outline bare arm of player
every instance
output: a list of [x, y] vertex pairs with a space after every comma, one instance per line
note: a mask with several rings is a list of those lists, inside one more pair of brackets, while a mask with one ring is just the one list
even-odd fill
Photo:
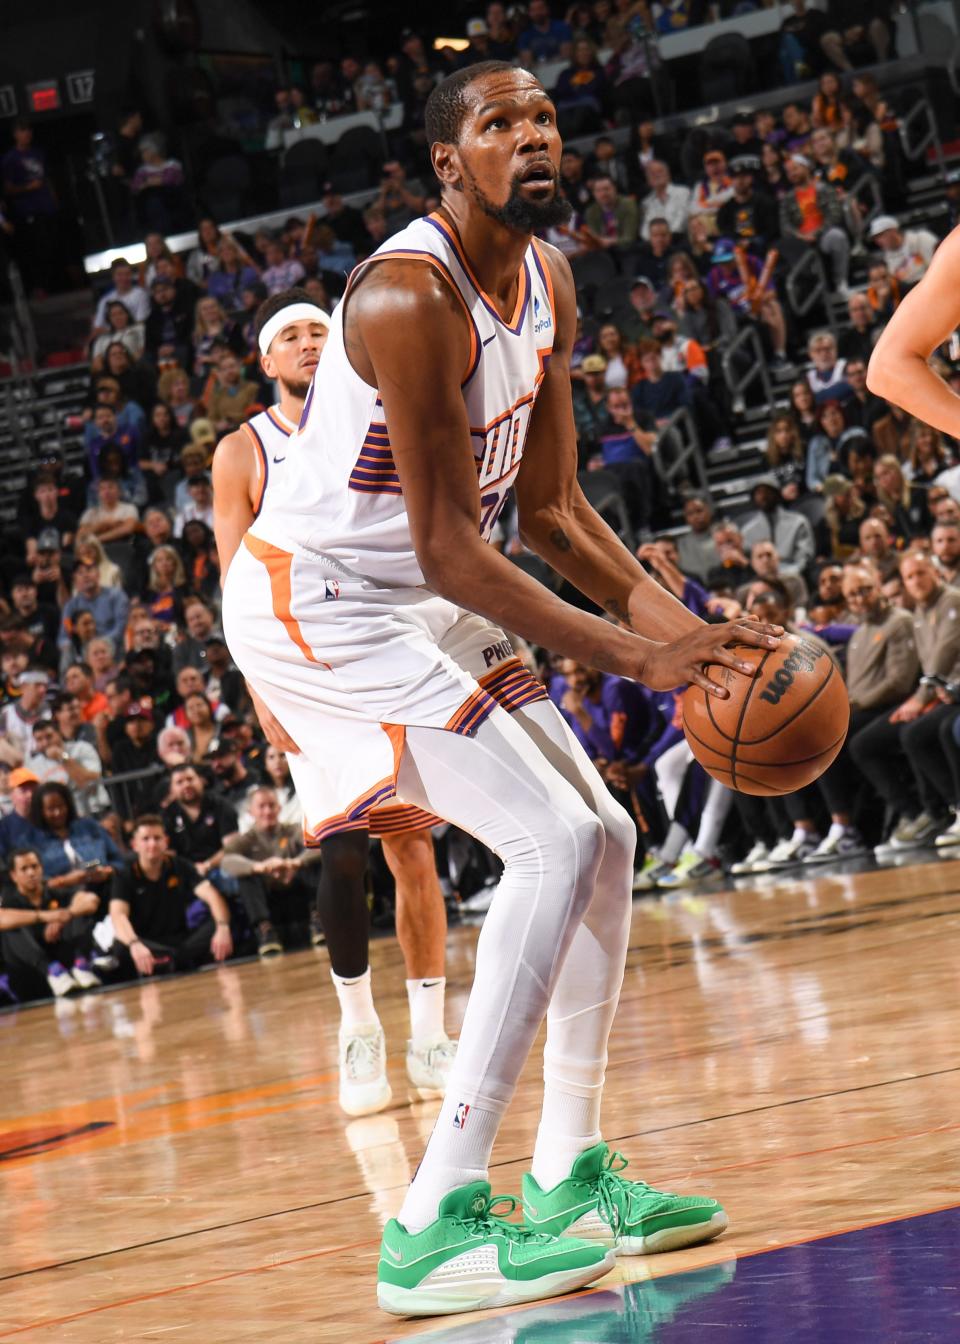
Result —
[[657, 644], [572, 607], [547, 591], [481, 539], [478, 479], [460, 380], [470, 354], [470, 336], [461, 301], [434, 270], [420, 262], [395, 259], [374, 265], [348, 298], [344, 330], [347, 353], [356, 372], [368, 385], [379, 389], [417, 556], [428, 586], [439, 595], [485, 617], [531, 641], [603, 670], [626, 675], [663, 690], [690, 681], [721, 697], [727, 692], [704, 675], [703, 663], [720, 662], [744, 671], [748, 666], [721, 645], [734, 637], [734, 627], [701, 627], [712, 632], [708, 640], [697, 629], [682, 649]]
[[[570, 387], [570, 358], [576, 327], [576, 295], [569, 263], [556, 249], [540, 244], [550, 264], [557, 310], [554, 349], [532, 415], [526, 446], [515, 486], [521, 538], [532, 550], [612, 616], [647, 638], [671, 641], [692, 634], [702, 636], [705, 624], [651, 577], [587, 501], [577, 479], [577, 442]], [[781, 632], [779, 627], [758, 625], [751, 622], [728, 631], [723, 638], [735, 637], [745, 643], [759, 644]]]
[[[240, 429], [225, 436], [217, 445], [212, 464], [214, 530], [220, 564], [221, 586], [225, 580], [229, 566], [254, 518], [253, 500], [256, 478], [252, 445], [247, 435]], [[278, 749], [288, 753], [299, 754], [299, 748], [248, 681], [247, 686], [259, 723], [268, 742]]]
[[884, 329], [874, 349], [868, 368], [867, 380], [870, 390], [951, 436], [960, 435], [960, 399], [928, 365], [929, 356], [960, 324], [960, 228], [955, 228], [937, 250], [922, 280], [903, 300]]

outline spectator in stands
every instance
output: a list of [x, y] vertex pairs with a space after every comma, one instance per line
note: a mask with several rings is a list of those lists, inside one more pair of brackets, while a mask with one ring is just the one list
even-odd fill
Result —
[[61, 498], [55, 475], [50, 470], [41, 470], [35, 477], [32, 493], [32, 499], [21, 515], [23, 529], [26, 533], [26, 560], [31, 564], [36, 556], [39, 534], [54, 532], [58, 548], [69, 548], [72, 543], [78, 520]]
[[[278, 801], [279, 810], [278, 821], [283, 825], [296, 825], [302, 834], [303, 818], [302, 806], [294, 788], [286, 755], [276, 747], [268, 745], [263, 755], [263, 770], [264, 782], [272, 787]], [[240, 815], [241, 832], [248, 829], [253, 822], [247, 807]], [[225, 722], [224, 731], [229, 727]]]
[[957, 582], [960, 577], [960, 525], [954, 522], [945, 521], [934, 525], [930, 533], [931, 553], [938, 572], [943, 582], [954, 589], [958, 586]]
[[34, 726], [33, 747], [28, 760], [28, 770], [37, 777], [40, 784], [58, 782], [69, 789], [75, 801], [79, 817], [100, 816], [110, 808], [109, 797], [102, 785], [103, 766], [98, 753], [90, 743], [80, 738], [66, 742], [52, 719], [40, 719]]
[[262, 282], [266, 288], [268, 296], [297, 285], [304, 279], [306, 273], [302, 264], [296, 257], [287, 257], [282, 241], [273, 238], [267, 244], [265, 251], [265, 267], [261, 274]]
[[760, 159], [747, 155], [739, 155], [730, 162], [732, 196], [718, 209], [716, 221], [718, 232], [751, 251], [762, 260], [778, 235], [779, 225], [777, 208], [769, 194], [756, 188], [756, 181], [761, 169]]
[[223, 856], [225, 840], [239, 831], [236, 810], [214, 792], [208, 793], [203, 778], [192, 764], [188, 763], [171, 770], [170, 784], [173, 801], [163, 810], [163, 822], [172, 852], [193, 863], [202, 877], [216, 874]]
[[861, 557], [871, 562], [880, 575], [882, 582], [886, 582], [896, 570], [900, 568], [900, 562], [894, 546], [893, 537], [887, 524], [883, 519], [876, 517], [867, 517], [860, 524], [858, 537]]
[[258, 938], [258, 955], [265, 956], [284, 950], [273, 925], [308, 924], [314, 898], [315, 884], [309, 871], [319, 860], [319, 850], [303, 848], [302, 827], [279, 821], [280, 806], [276, 791], [267, 784], [253, 789], [250, 798], [251, 827], [227, 841], [223, 862], [223, 871], [238, 880], [241, 897], [246, 908], [260, 909], [265, 917], [254, 925]]
[[160, 545], [149, 556], [148, 582], [144, 595], [151, 617], [174, 630], [182, 624], [184, 601], [188, 593], [185, 573], [180, 556], [174, 546]]
[[667, 164], [658, 160], [653, 160], [645, 165], [645, 178], [649, 190], [641, 202], [641, 236], [649, 242], [651, 225], [654, 220], [665, 220], [672, 235], [684, 235], [686, 228], [690, 209], [691, 193], [688, 187], [672, 182], [670, 170]]
[[126, 820], [132, 819], [155, 796], [158, 777], [162, 773], [158, 761], [155, 722], [151, 707], [142, 699], [132, 700], [120, 719], [122, 734], [112, 752], [112, 774], [119, 775], [135, 772], [142, 777], [125, 782], [123, 804], [120, 808]]
[[812, 333], [808, 340], [807, 351], [812, 367], [806, 376], [817, 403], [821, 403], [825, 399], [844, 401], [850, 396], [850, 389], [845, 376], [845, 361], [838, 358], [837, 343], [831, 331], [819, 330]]
[[14, 575], [11, 581], [10, 598], [13, 613], [24, 631], [35, 639], [35, 647], [44, 650], [56, 644], [60, 622], [59, 609], [52, 603], [39, 603], [37, 586], [28, 572], [24, 571]]
[[178, 296], [173, 282], [168, 278], [160, 276], [152, 283], [150, 308], [145, 320], [145, 346], [148, 357], [159, 369], [177, 365], [182, 368], [189, 364], [191, 355], [191, 333], [193, 325], [193, 312], [191, 303], [185, 295]]
[[134, 319], [127, 304], [116, 297], [105, 304], [105, 330], [93, 339], [90, 350], [92, 373], [98, 373], [104, 370], [107, 351], [118, 343], [125, 348], [134, 360], [138, 360], [144, 352], [145, 340], [145, 323]]
[[781, 113], [783, 128], [782, 148], [787, 156], [806, 153], [813, 133], [813, 125], [810, 113], [806, 106], [797, 102], [789, 102], [783, 108]]
[[679, 316], [679, 330], [682, 335], [694, 339], [708, 354], [736, 335], [736, 320], [730, 306], [724, 298], [712, 296], [700, 278], [691, 278], [684, 282], [675, 306]]
[[852, 71], [855, 66], [886, 61], [890, 43], [890, 32], [885, 18], [881, 16], [888, 7], [873, 0], [827, 0], [827, 30], [820, 39], [823, 52], [834, 67], [842, 71]]
[[57, 198], [47, 173], [46, 156], [33, 142], [33, 130], [26, 120], [18, 118], [12, 126], [13, 145], [0, 159], [0, 175], [3, 193], [8, 201], [10, 219], [4, 232], [11, 238], [23, 272], [25, 286], [28, 291], [40, 293], [53, 286], [60, 279], [59, 248], [60, 225]]
[[807, 448], [793, 414], [785, 411], [772, 417], [768, 430], [765, 451], [766, 462], [773, 472], [782, 483], [804, 475], [807, 458]]
[[715, 299], [724, 299], [741, 319], [760, 323], [765, 329], [773, 354], [771, 363], [774, 368], [783, 368], [787, 365], [786, 350], [787, 331], [785, 317], [773, 286], [772, 276], [764, 276], [760, 260], [752, 255], [737, 252], [731, 239], [718, 237], [712, 258], [713, 263], [707, 281], [709, 291]]
[[647, 241], [641, 244], [634, 255], [635, 264], [638, 274], [647, 277], [657, 291], [661, 290], [667, 282], [667, 270], [669, 258], [672, 248], [672, 240], [669, 225], [665, 219], [655, 219], [650, 222]]
[[[896, 825], [888, 828], [890, 846], [881, 846], [880, 855], [928, 843], [950, 825], [949, 804], [955, 801], [952, 797], [952, 780], [944, 760], [939, 729], [949, 729], [959, 710], [931, 684], [918, 683], [891, 715], [881, 715], [850, 740], [850, 753], [857, 766], [885, 801], [889, 815], [900, 818]], [[923, 677], [956, 678], [960, 651], [960, 605], [955, 591], [943, 585], [930, 557], [912, 551], [904, 557], [901, 567], [902, 583], [913, 605], [913, 635]]]
[[580, 451], [581, 466], [585, 464], [592, 451], [599, 446], [601, 432], [607, 418], [606, 407], [606, 361], [603, 355], [595, 353], [585, 356], [581, 364], [582, 377], [573, 382], [573, 409]]
[[775, 546], [772, 540], [762, 540], [754, 543], [749, 549], [750, 576], [744, 584], [737, 589], [735, 596], [741, 606], [748, 607], [751, 593], [755, 593], [755, 583], [760, 582], [766, 585], [772, 583], [781, 584], [788, 597], [790, 609], [805, 606], [808, 598], [807, 585], [799, 573], [785, 573]]
[[605, 361], [605, 384], [607, 388], [622, 388], [631, 385], [641, 377], [642, 373], [636, 351], [628, 345], [620, 328], [614, 322], [604, 322], [597, 334], [597, 349]]
[[207, 291], [210, 296], [217, 299], [229, 315], [242, 313], [242, 291], [259, 280], [259, 269], [250, 254], [231, 236], [223, 234], [220, 239], [218, 250], [219, 267], [209, 274], [207, 284]]
[[191, 758], [196, 765], [205, 762], [218, 743], [218, 729], [212, 706], [206, 695], [200, 690], [189, 693], [184, 699], [183, 708], [191, 745]]
[[94, 916], [101, 902], [96, 893], [83, 889], [73, 892], [69, 900], [52, 891], [44, 876], [37, 851], [27, 845], [13, 850], [9, 872], [11, 884], [0, 895], [0, 952], [15, 998], [26, 1000], [43, 997], [48, 991], [58, 997], [97, 987], [102, 983], [92, 969]]
[[612, 100], [616, 119], [634, 124], [656, 116], [656, 100], [653, 93], [651, 76], [656, 55], [643, 34], [637, 31], [633, 22], [623, 20], [619, 15], [608, 24], [609, 40], [604, 44], [611, 48], [613, 53], [606, 67], [607, 76], [613, 87]]
[[706, 226], [709, 238], [715, 236], [717, 231], [716, 218], [718, 210], [733, 196], [733, 185], [728, 173], [726, 156], [722, 150], [712, 147], [703, 156], [704, 175], [694, 187], [690, 205], [690, 215], [701, 218]]
[[206, 289], [209, 276], [220, 267], [219, 248], [221, 237], [219, 226], [212, 217], [207, 216], [200, 219], [197, 226], [198, 245], [188, 256], [186, 266], [186, 277], [201, 289]]
[[955, 456], [947, 444], [939, 430], [915, 420], [911, 427], [908, 463], [912, 481], [930, 488], [935, 480], [941, 485], [940, 476], [956, 464]]
[[9, 771], [7, 782], [11, 810], [0, 817], [0, 858], [5, 864], [14, 850], [29, 843], [32, 833], [30, 816], [33, 794], [39, 782], [33, 771], [21, 766]]
[[835, 188], [813, 177], [810, 160], [799, 154], [792, 154], [786, 161], [785, 170], [791, 189], [780, 201], [780, 231], [784, 249], [789, 259], [795, 261], [802, 257], [807, 247], [816, 247], [829, 261], [834, 291], [842, 298], [849, 298], [848, 276], [850, 252], [850, 241], [842, 226], [842, 208]]
[[117, 675], [119, 668], [114, 656], [115, 650], [112, 641], [105, 637], [98, 636], [88, 641], [83, 650], [84, 660], [91, 666], [95, 690], [105, 691], [106, 685]]
[[37, 724], [42, 718], [50, 680], [47, 669], [39, 666], [29, 666], [17, 676], [18, 697], [4, 705], [0, 711], [0, 735], [12, 747], [14, 756], [22, 765], [34, 749], [34, 731]]
[[782, 24], [779, 52], [783, 80], [788, 85], [792, 85], [818, 71], [823, 63], [822, 38], [827, 29], [827, 20], [822, 11], [808, 6], [805, 0], [792, 0], [793, 14], [788, 15]]
[[78, 527], [78, 534], [92, 533], [102, 544], [124, 540], [133, 536], [140, 528], [139, 512], [133, 504], [124, 502], [121, 497], [120, 483], [116, 479], [103, 476], [97, 483], [97, 505], [85, 511], [81, 516]]
[[101, 892], [123, 862], [123, 855], [106, 829], [91, 817], [79, 817], [71, 788], [62, 782], [51, 781], [38, 785], [33, 798], [30, 818], [34, 831], [32, 842], [36, 847], [49, 886], [53, 891], [69, 893], [79, 888]]
[[677, 547], [680, 570], [705, 584], [708, 580], [708, 575], [722, 562], [714, 538], [714, 508], [712, 499], [707, 491], [688, 492], [683, 501], [683, 517], [688, 529], [677, 538]]
[[692, 405], [692, 395], [682, 374], [676, 373], [664, 373], [660, 346], [654, 341], [640, 343], [637, 351], [644, 377], [632, 388], [631, 397], [635, 415], [639, 421], [645, 414], [652, 416], [658, 426], [663, 426], [679, 409], [690, 409]]
[[546, 0], [530, 0], [527, 9], [527, 25], [520, 33], [518, 39], [520, 63], [527, 66], [537, 63], [571, 59], [573, 45], [573, 33], [568, 23], [552, 17], [550, 7]]
[[337, 239], [348, 244], [356, 255], [369, 249], [369, 236], [365, 228], [361, 212], [344, 201], [342, 196], [331, 183], [325, 183], [322, 199], [325, 212], [323, 222], [329, 226]]
[[375, 207], [381, 211], [386, 224], [386, 236], [391, 236], [423, 214], [427, 194], [419, 180], [408, 181], [405, 167], [399, 161], [391, 160], [383, 164], [379, 193], [374, 203]]
[[599, 124], [608, 96], [607, 78], [603, 67], [598, 60], [595, 46], [588, 38], [582, 37], [573, 43], [571, 64], [562, 70], [551, 94], [559, 112], [567, 108], [589, 109], [594, 112], [596, 119], [595, 125]]
[[847, 308], [851, 326], [842, 332], [838, 345], [838, 352], [842, 360], [849, 360], [855, 357], [863, 361], [868, 361], [874, 345], [882, 327], [876, 320], [876, 315], [867, 295], [861, 291], [855, 291], [849, 296]]
[[66, 603], [63, 609], [59, 642], [62, 648], [68, 643], [72, 624], [81, 612], [88, 611], [94, 616], [97, 633], [107, 636], [113, 640], [116, 647], [122, 647], [129, 608], [129, 599], [122, 589], [115, 587], [102, 588], [97, 567], [89, 564], [77, 564], [74, 575], [76, 593]]
[[812, 493], [820, 490], [826, 477], [832, 474], [848, 475], [848, 455], [850, 444], [854, 439], [862, 439], [864, 433], [858, 428], [848, 429], [841, 405], [837, 400], [831, 399], [819, 404], [819, 431], [811, 438], [807, 453], [805, 473], [806, 489]]
[[784, 507], [778, 482], [772, 475], [756, 480], [751, 491], [751, 500], [757, 510], [744, 521], [742, 532], [744, 544], [751, 548], [759, 541], [772, 541], [780, 560], [780, 569], [783, 575], [802, 575], [815, 555], [815, 546], [812, 528], [808, 520], [803, 514]]
[[174, 231], [182, 224], [186, 205], [183, 189], [184, 180], [183, 165], [168, 153], [165, 137], [157, 132], [141, 136], [138, 147], [142, 161], [130, 183], [137, 219], [142, 229], [159, 231], [162, 235]]
[[600, 449], [603, 467], [618, 478], [631, 525], [637, 531], [648, 530], [651, 518], [651, 469], [648, 460], [656, 444], [656, 435], [652, 414], [637, 413], [631, 403], [630, 393], [623, 387], [611, 387], [606, 394], [607, 421], [600, 429]]
[[232, 351], [225, 350], [220, 353], [216, 366], [216, 381], [208, 399], [208, 414], [218, 434], [226, 433], [238, 427], [247, 417], [250, 409], [257, 400], [258, 390], [254, 383], [247, 381], [242, 365]]
[[895, 218], [889, 215], [879, 215], [871, 221], [868, 232], [869, 240], [879, 248], [890, 275], [897, 281], [903, 292], [923, 278], [940, 240], [930, 230], [922, 228], [901, 230]]
[[[489, 36], [491, 59], [513, 61], [517, 53], [517, 32], [515, 24], [507, 15], [506, 7], [498, 0], [486, 6], [486, 22]], [[598, 35], [594, 31], [588, 34], [596, 40]]]
[[193, 373], [199, 385], [216, 369], [221, 354], [227, 348], [240, 359], [246, 354], [246, 347], [239, 326], [230, 319], [217, 299], [208, 295], [200, 298], [196, 303], [192, 338], [193, 352]]
[[97, 337], [106, 333], [110, 330], [106, 315], [108, 306], [116, 302], [123, 303], [134, 323], [146, 323], [150, 307], [150, 297], [147, 291], [136, 284], [134, 270], [125, 258], [117, 258], [110, 264], [111, 286], [101, 298], [96, 308], [91, 335]]
[[[130, 841], [136, 860], [113, 880], [110, 897], [110, 914], [116, 937], [113, 951], [120, 962], [120, 972], [128, 976], [134, 971], [147, 977], [161, 970], [186, 970], [196, 968], [211, 955], [215, 961], [223, 961], [233, 953], [228, 906], [214, 885], [202, 877], [191, 863], [178, 854], [168, 854], [163, 821], [159, 816], [149, 814], [138, 817]], [[192, 930], [188, 921], [188, 910], [196, 898], [208, 907], [210, 914]]]
[[877, 503], [885, 506], [889, 513], [891, 529], [895, 537], [907, 543], [913, 538], [928, 535], [930, 525], [926, 504], [927, 492], [924, 487], [911, 484], [906, 478], [899, 458], [892, 455], [881, 455], [874, 465], [874, 484]]
[[187, 478], [187, 484], [190, 496], [186, 504], [176, 512], [173, 531], [176, 538], [183, 537], [185, 527], [191, 522], [199, 520], [209, 527], [213, 526], [213, 499], [211, 479], [207, 472], [199, 472]]
[[206, 757], [213, 774], [213, 782], [218, 794], [239, 812], [252, 788], [260, 782], [259, 776], [248, 769], [239, 752], [237, 745], [231, 738], [224, 736], [208, 752]]
[[678, 335], [678, 322], [672, 310], [657, 310], [653, 316], [653, 337], [660, 346], [664, 369], [669, 372], [682, 372], [694, 393], [695, 402], [698, 390], [706, 385], [709, 379], [709, 371], [706, 355], [700, 344], [691, 338]]
[[762, 170], [758, 180], [760, 187], [778, 202], [790, 191], [790, 184], [786, 176], [784, 155], [779, 146], [770, 142], [764, 142], [760, 154]]

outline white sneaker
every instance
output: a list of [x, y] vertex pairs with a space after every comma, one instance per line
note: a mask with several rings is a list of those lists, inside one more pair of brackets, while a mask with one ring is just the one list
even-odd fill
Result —
[[420, 1098], [424, 1100], [443, 1096], [456, 1053], [456, 1042], [444, 1036], [428, 1044], [416, 1046], [411, 1040], [407, 1042], [406, 1069], [409, 1082], [417, 1091]]
[[732, 875], [740, 875], [758, 871], [763, 871], [768, 864], [770, 852], [763, 840], [758, 840], [743, 859], [731, 865], [730, 871]]
[[81, 990], [91, 990], [101, 987], [102, 981], [93, 971], [85, 959], [78, 959], [74, 962], [71, 972], [72, 977]]
[[70, 972], [61, 963], [52, 963], [48, 971], [47, 982], [55, 998], [61, 998], [78, 992], [81, 987]]
[[958, 810], [956, 817], [949, 827], [935, 838], [935, 846], [939, 848], [960, 845], [960, 810]]
[[383, 1110], [392, 1101], [392, 1090], [386, 1076], [386, 1062], [385, 1039], [382, 1026], [365, 1030], [341, 1031], [339, 1037], [339, 1101], [342, 1111], [351, 1116], [361, 1116]]
[[810, 864], [828, 861], [837, 861], [866, 855], [868, 850], [859, 834], [852, 828], [847, 827], [837, 834], [828, 834], [824, 839], [803, 861]]
[[813, 832], [806, 832], [798, 829], [790, 838], [779, 842], [770, 853], [768, 862], [771, 867], [780, 867], [793, 865], [805, 862], [807, 858], [821, 843], [821, 838]]

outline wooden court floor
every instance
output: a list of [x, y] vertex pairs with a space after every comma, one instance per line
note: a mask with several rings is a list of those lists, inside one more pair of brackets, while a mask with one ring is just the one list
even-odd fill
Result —
[[[397, 945], [388, 939], [374, 945], [375, 988], [391, 1051], [395, 1106], [381, 1115], [348, 1123], [336, 1105], [336, 1014], [323, 951], [92, 996], [72, 1008], [45, 1006], [0, 1016], [0, 1339], [36, 1344], [103, 1344], [123, 1340], [366, 1344], [448, 1330], [456, 1318], [401, 1323], [378, 1312], [373, 1284], [380, 1225], [397, 1209], [439, 1103], [409, 1103], [403, 1071], [405, 992]], [[604, 1134], [652, 1184], [717, 1195], [730, 1212], [731, 1228], [718, 1242], [674, 1255], [620, 1261], [619, 1281], [677, 1273], [916, 1213], [960, 1205], [960, 1010], [960, 862], [940, 862], [800, 880], [767, 876], [728, 890], [635, 904], [627, 978], [611, 1047]], [[536, 1051], [494, 1153], [494, 1189], [517, 1192], [537, 1123], [538, 1072]], [[476, 929], [455, 928], [449, 939], [449, 1022], [458, 1023], [469, 983]]]

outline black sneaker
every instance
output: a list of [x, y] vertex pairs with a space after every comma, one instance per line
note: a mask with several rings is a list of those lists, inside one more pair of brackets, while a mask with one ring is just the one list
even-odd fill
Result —
[[282, 944], [273, 925], [268, 921], [263, 921], [258, 926], [256, 932], [258, 956], [262, 958], [282, 954], [283, 950]]
[[325, 945], [325, 934], [320, 919], [318, 911], [312, 908], [309, 915], [310, 942], [313, 948], [317, 948]]

